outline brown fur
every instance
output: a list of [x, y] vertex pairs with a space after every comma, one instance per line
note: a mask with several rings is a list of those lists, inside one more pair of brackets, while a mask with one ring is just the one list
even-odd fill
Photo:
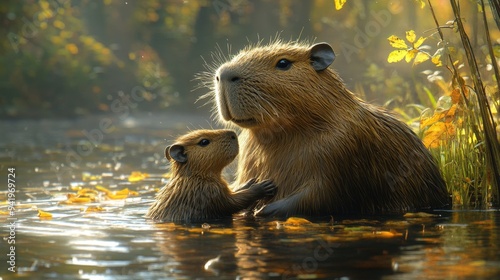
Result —
[[[265, 206], [259, 214], [274, 216], [344, 214], [370, 214], [399, 213], [412, 210], [438, 208], [449, 204], [446, 187], [433, 158], [410, 128], [380, 108], [366, 103], [358, 98], [347, 89], [336, 72], [328, 68], [318, 71], [312, 68], [313, 59], [311, 46], [303, 43], [292, 42], [288, 43], [276, 42], [269, 45], [259, 45], [245, 49], [218, 68], [213, 83], [218, 112], [224, 122], [243, 128], [239, 137], [242, 148], [239, 159], [237, 185], [253, 177], [260, 179], [271, 178], [278, 188], [275, 196], [267, 204], [263, 201], [256, 207]], [[277, 69], [277, 64], [282, 58], [293, 62], [289, 70]]]
[[[156, 200], [151, 206], [146, 216], [155, 220], [172, 221], [196, 221], [226, 217], [248, 207], [257, 200], [275, 191], [274, 187], [268, 180], [258, 184], [254, 184], [255, 180], [251, 180], [245, 185], [243, 190], [233, 193], [221, 175], [223, 168], [233, 161], [238, 153], [238, 141], [235, 132], [231, 130], [197, 130], [180, 137], [176, 140], [175, 144], [167, 148], [166, 155], [171, 163], [172, 177], [169, 183], [157, 193]], [[180, 162], [168, 152], [175, 145], [183, 147], [183, 154], [187, 158], [186, 162]], [[205, 146], [200, 146], [200, 141], [204, 139], [209, 140], [209, 144]]]

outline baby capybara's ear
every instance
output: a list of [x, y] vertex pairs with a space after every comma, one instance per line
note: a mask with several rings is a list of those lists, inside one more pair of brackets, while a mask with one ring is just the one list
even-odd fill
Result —
[[329, 44], [325, 43], [320, 43], [313, 45], [310, 50], [310, 59], [312, 67], [317, 71], [321, 71], [329, 67], [333, 62], [335, 58], [335, 54], [332, 48]]
[[165, 156], [169, 161], [172, 159], [176, 161], [176, 162], [183, 163], [187, 162], [187, 156], [184, 151], [184, 147], [182, 145], [174, 144], [175, 145], [168, 146], [165, 150]]

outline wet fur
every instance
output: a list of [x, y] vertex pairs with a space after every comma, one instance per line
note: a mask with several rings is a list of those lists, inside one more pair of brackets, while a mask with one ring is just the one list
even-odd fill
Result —
[[[221, 176], [222, 169], [232, 161], [238, 153], [238, 142], [233, 131], [226, 130], [197, 130], [179, 138], [174, 145], [180, 145], [184, 147], [188, 162], [182, 163], [171, 158], [172, 177], [168, 184], [159, 191], [156, 197], [156, 201], [152, 204], [146, 216], [152, 219], [162, 221], [202, 221], [227, 217], [248, 207], [257, 200], [264, 197], [269, 189], [267, 184], [246, 184], [245, 189], [235, 192], [230, 191], [227, 183]], [[197, 145], [203, 139], [210, 139], [210, 145], [203, 147]]]
[[[259, 213], [265, 216], [402, 213], [408, 211], [445, 207], [449, 202], [446, 187], [433, 158], [410, 128], [383, 109], [366, 103], [358, 98], [347, 89], [336, 72], [328, 68], [322, 71], [315, 71], [310, 64], [310, 45], [306, 43], [277, 41], [267, 45], [258, 45], [245, 49], [218, 68], [215, 75], [220, 75], [221, 71], [233, 71], [241, 80], [236, 84], [213, 81], [214, 97], [221, 120], [231, 126], [235, 126], [235, 120], [253, 118], [256, 123], [241, 125], [242, 131], [239, 137], [241, 146], [237, 179], [235, 187], [250, 178], [271, 178], [278, 188], [275, 196], [270, 201], [261, 201], [255, 208], [265, 206]], [[275, 65], [282, 57], [294, 62], [288, 71], [277, 70]]]

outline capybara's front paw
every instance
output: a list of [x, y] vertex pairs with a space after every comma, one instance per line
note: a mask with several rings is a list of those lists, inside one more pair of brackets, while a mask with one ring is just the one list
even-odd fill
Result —
[[270, 203], [255, 211], [254, 215], [256, 216], [263, 217], [278, 217], [283, 216], [281, 212], [280, 214], [280, 207], [279, 203]]
[[265, 180], [263, 181], [258, 183], [254, 183], [251, 187], [253, 189], [258, 191], [264, 196], [274, 196], [276, 192], [276, 187], [272, 181], [270, 180]]
[[245, 190], [250, 188], [253, 187], [253, 186], [257, 180], [256, 178], [251, 178], [251, 179], [242, 185], [238, 190]]

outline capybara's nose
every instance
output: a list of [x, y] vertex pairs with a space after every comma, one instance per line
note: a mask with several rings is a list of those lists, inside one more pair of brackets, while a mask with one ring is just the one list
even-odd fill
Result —
[[235, 132], [231, 130], [227, 130], [226, 133], [227, 136], [232, 140], [236, 140], [237, 138], [237, 134]]
[[222, 82], [228, 82], [232, 83], [236, 82], [240, 80], [240, 78], [237, 72], [234, 70], [230, 68], [226, 67], [221, 67], [223, 68], [219, 69], [217, 77], [217, 81]]

